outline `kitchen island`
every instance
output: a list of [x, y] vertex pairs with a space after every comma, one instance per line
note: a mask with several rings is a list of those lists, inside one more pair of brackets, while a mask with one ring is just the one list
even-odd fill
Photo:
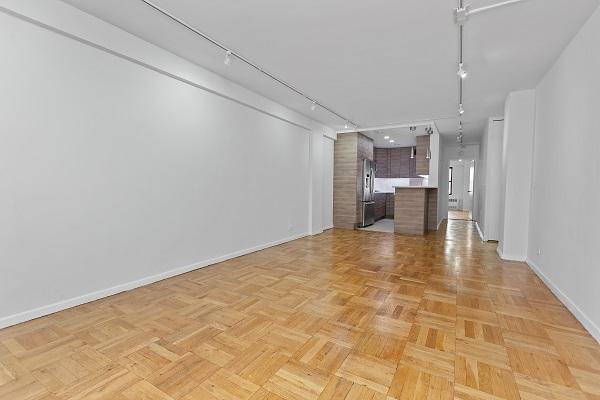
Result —
[[433, 186], [416, 186], [394, 186], [395, 191], [394, 202], [394, 232], [398, 234], [419, 235], [423, 235], [428, 231], [433, 230], [437, 230], [437, 196], [438, 188]]

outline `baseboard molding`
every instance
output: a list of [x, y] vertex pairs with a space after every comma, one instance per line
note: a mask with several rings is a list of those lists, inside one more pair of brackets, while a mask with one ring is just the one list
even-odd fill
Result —
[[329, 230], [334, 228], [334, 226], [332, 225], [327, 226], [323, 227], [323, 231]]
[[524, 256], [520, 256], [503, 253], [498, 244], [496, 250], [499, 256], [502, 260], [511, 261], [525, 262], [526, 261], [526, 257]]
[[476, 220], [475, 224], [479, 234], [482, 241], [484, 242], [486, 241], [482, 231], [481, 230], [479, 225], [477, 221]]
[[438, 231], [441, 225], [446, 219], [444, 218], [440, 220], [437, 225], [437, 229]]
[[0, 318], [0, 329], [48, 315], [70, 308], [150, 284], [224, 261], [282, 244], [308, 236], [308, 233], [303, 233], [275, 241], [231, 253], [218, 257], [170, 270], [157, 274], [90, 293], [75, 297], [51, 304], [4, 317]]
[[528, 258], [525, 261], [529, 266], [554, 294], [558, 298], [593, 337], [600, 345], [600, 328], [563, 292], [559, 288], [550, 278], [546, 276], [535, 262]]

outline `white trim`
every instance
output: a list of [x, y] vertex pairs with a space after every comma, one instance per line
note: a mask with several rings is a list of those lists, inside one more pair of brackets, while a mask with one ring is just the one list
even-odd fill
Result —
[[484, 242], [486, 241], [484, 236], [482, 232], [478, 223], [478, 221], [475, 221], [475, 224], [479, 234], [482, 241]]
[[323, 226], [323, 231], [329, 230], [334, 228], [334, 226], [333, 225], [329, 225], [324, 227]]
[[499, 256], [502, 260], [511, 261], [516, 261], [523, 262], [527, 261], [525, 256], [521, 256], [503, 253], [498, 244], [496, 250]]
[[143, 278], [79, 296], [19, 313], [0, 318], [0, 329], [4, 328], [70, 308], [123, 292], [137, 288], [208, 266], [234, 258], [258, 251], [308, 236], [307, 232], [272, 242], [227, 254], [222, 256], [181, 267]]
[[446, 219], [447, 218], [442, 218], [438, 223], [437, 225], [437, 229], [438, 231], [441, 225]]
[[552, 280], [543, 273], [541, 269], [531, 259], [527, 258], [526, 262], [529, 266], [536, 274], [556, 296], [595, 339], [600, 344], [600, 328], [563, 292], [559, 288]]

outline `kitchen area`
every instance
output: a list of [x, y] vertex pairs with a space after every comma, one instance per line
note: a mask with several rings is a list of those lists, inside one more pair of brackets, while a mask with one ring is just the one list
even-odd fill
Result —
[[413, 235], [422, 235], [431, 230], [436, 230], [439, 222], [437, 211], [438, 197], [437, 182], [439, 159], [439, 136], [434, 124], [422, 124], [386, 130], [344, 133], [339, 135], [335, 145], [334, 156], [334, 226], [338, 228], [355, 229]]

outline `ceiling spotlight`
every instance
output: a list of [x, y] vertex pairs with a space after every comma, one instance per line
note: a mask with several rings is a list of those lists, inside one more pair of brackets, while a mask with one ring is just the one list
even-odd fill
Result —
[[224, 64], [228, 66], [231, 64], [231, 60], [232, 52], [229, 50], [228, 50], [225, 55]]
[[346, 122], [344, 126], [345, 129], [348, 129], [349, 127], [348, 123]]
[[386, 140], [390, 139], [390, 137], [388, 136], [384, 136], [385, 141]]
[[416, 155], [416, 147], [414, 146], [411, 147], [411, 151], [410, 158], [413, 159], [414, 159]]
[[459, 106], [459, 107], [458, 111], [459, 115], [463, 115], [465, 112], [464, 107], [463, 109], [463, 105], [462, 102]]
[[392, 139], [388, 141], [391, 143], [394, 143], [396, 141]]
[[317, 105], [316, 101], [313, 101], [311, 105], [311, 110], [314, 111], [316, 110], [316, 105]]
[[414, 132], [416, 130], [416, 126], [410, 126], [410, 131]]
[[464, 69], [464, 65], [461, 61], [461, 63], [459, 63], [459, 69], [457, 73], [461, 79], [463, 79], [467, 78], [468, 74], [468, 72]]

